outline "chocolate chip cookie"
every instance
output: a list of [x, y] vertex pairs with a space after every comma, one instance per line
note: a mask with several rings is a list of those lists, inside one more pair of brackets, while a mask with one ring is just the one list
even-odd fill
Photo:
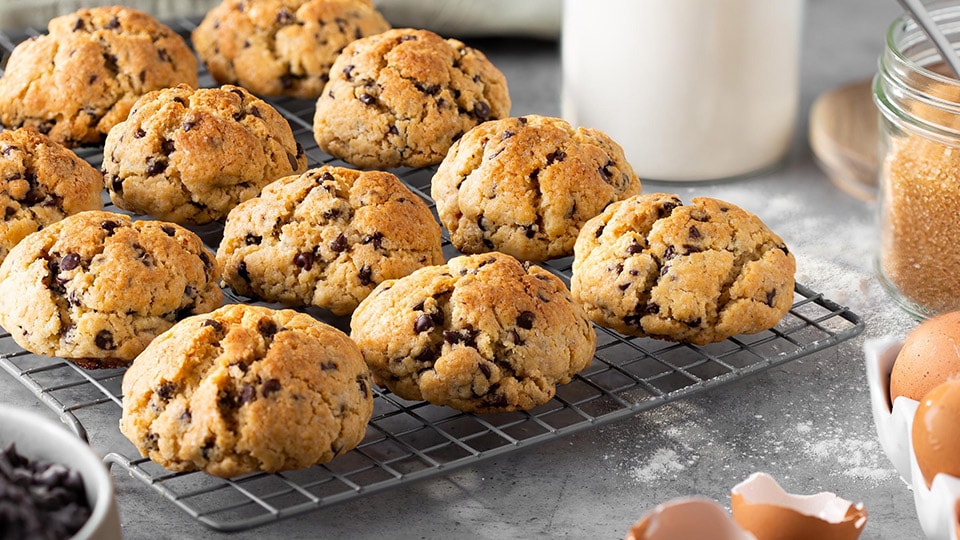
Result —
[[237, 84], [261, 96], [290, 96], [305, 99], [317, 99], [329, 78], [330, 68], [340, 51], [351, 41], [388, 30], [390, 26], [368, 0], [260, 0], [256, 2], [245, 0], [225, 0], [210, 11], [191, 35], [194, 47], [216, 81], [222, 84]]
[[562, 280], [538, 266], [526, 266], [502, 252], [455, 257], [446, 264], [423, 268], [402, 279], [384, 282], [356, 308], [351, 321], [351, 336], [358, 344], [378, 383], [403, 398], [429, 402], [471, 412], [496, 412], [528, 410], [553, 398], [557, 384], [564, 384], [591, 363], [596, 343], [596, 332], [578, 305], [573, 302]]
[[111, 128], [126, 118], [135, 101], [147, 92], [183, 83], [196, 87], [198, 83], [196, 58], [181, 36], [146, 13], [121, 6], [86, 8], [51, 20], [48, 26], [48, 33], [22, 42], [13, 50], [0, 81], [0, 123], [9, 128], [33, 126], [57, 142], [69, 147], [100, 144]]
[[424, 266], [443, 263], [440, 228], [424, 201], [413, 193], [392, 173], [375, 171], [363, 172], [341, 167], [324, 166], [297, 176], [286, 177], [268, 185], [260, 196], [240, 204], [229, 214], [217, 255], [226, 282], [240, 295], [297, 306], [311, 305], [327, 309], [337, 315], [348, 315], [381, 281], [402, 277]]
[[677, 195], [656, 193], [638, 196], [611, 205], [602, 213], [585, 224], [576, 242], [571, 284], [571, 292], [593, 321], [627, 335], [644, 336], [703, 345], [737, 335], [755, 333], [775, 326], [789, 310], [793, 302], [795, 259], [783, 241], [756, 216], [727, 202], [709, 198], [694, 198], [691, 205], [684, 205]]
[[87, 211], [70, 216], [26, 237], [12, 249], [0, 267], [0, 323], [21, 347], [37, 354], [62, 357], [88, 368], [125, 366], [143, 350], [152, 339], [181, 319], [219, 307], [222, 301], [217, 263], [196, 234], [175, 224], [158, 221], [132, 221], [128, 216], [102, 211]]
[[523, 260], [540, 261], [570, 255], [581, 226], [610, 203], [640, 193], [641, 184], [620, 147], [601, 131], [584, 128], [575, 129], [562, 119], [531, 115], [483, 123], [472, 129], [450, 149], [433, 178], [431, 190], [442, 223], [450, 232], [451, 242], [463, 253], [504, 252]]
[[327, 462], [360, 444], [374, 407], [370, 373], [356, 344], [341, 331], [294, 310], [274, 310], [260, 306], [232, 304], [208, 314], [186, 318], [156, 339], [130, 366], [122, 381], [123, 411], [119, 428], [144, 456], [173, 471], [201, 470], [216, 476], [229, 477], [258, 471], [277, 472]]
[[510, 100], [505, 77], [482, 53], [454, 39], [446, 39], [426, 30], [395, 29], [354, 41], [341, 52], [330, 71], [330, 79], [317, 103], [313, 126], [315, 139], [323, 150], [356, 166], [383, 169], [401, 166], [418, 167], [439, 163], [451, 145], [467, 131], [481, 122], [506, 117], [510, 109]]
[[3, 210], [3, 219], [0, 223], [0, 263], [6, 257], [10, 249], [26, 236], [80, 211], [102, 209], [102, 176], [99, 171], [67, 149], [30, 127], [0, 132], [0, 206]]
[[193, 89], [183, 85], [149, 93], [138, 101], [127, 119], [111, 130], [104, 147], [104, 181], [112, 201], [120, 208], [180, 224], [201, 224], [224, 218], [235, 205], [258, 194], [265, 185], [280, 177], [305, 172], [307, 160], [302, 147], [296, 142], [289, 124], [273, 107], [239, 87], [228, 85], [218, 88]]

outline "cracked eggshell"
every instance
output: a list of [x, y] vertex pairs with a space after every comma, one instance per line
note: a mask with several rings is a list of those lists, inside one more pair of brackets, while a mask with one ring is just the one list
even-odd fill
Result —
[[863, 343], [866, 372], [870, 396], [872, 413], [880, 444], [886, 455], [902, 478], [908, 485], [911, 481], [910, 450], [910, 436], [913, 417], [920, 402], [903, 396], [896, 397], [891, 408], [890, 397], [890, 380], [893, 367], [904, 343], [894, 337], [868, 339]]
[[742, 530], [716, 501], [702, 497], [687, 497], [674, 499], [658, 505], [642, 517], [631, 529], [624, 540], [667, 540], [705, 538], [716, 540], [757, 540], [753, 535]]
[[858, 538], [867, 520], [866, 511], [861, 504], [854, 504], [828, 492], [824, 492], [813, 495], [794, 495], [786, 493], [772, 477], [764, 473], [755, 473], [731, 490], [731, 502], [733, 517], [741, 527], [755, 535], [758, 540], [805, 540], [815, 538], [819, 540], [854, 540]]

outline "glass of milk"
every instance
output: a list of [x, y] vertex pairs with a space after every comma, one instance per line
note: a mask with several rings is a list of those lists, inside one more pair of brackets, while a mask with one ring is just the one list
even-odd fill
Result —
[[803, 0], [564, 0], [562, 38], [563, 116], [574, 125], [602, 129], [623, 147], [629, 162], [642, 179], [670, 181], [696, 181], [734, 178], [767, 170], [779, 165], [789, 148], [795, 131], [799, 94], [799, 61], [802, 25]]

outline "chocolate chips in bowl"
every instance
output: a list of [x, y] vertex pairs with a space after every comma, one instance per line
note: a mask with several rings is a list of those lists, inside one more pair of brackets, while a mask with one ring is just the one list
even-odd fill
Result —
[[84, 442], [55, 421], [30, 411], [10, 405], [0, 404], [0, 539], [92, 539], [120, 540], [121, 536], [118, 510], [111, 477], [99, 456]]
[[0, 527], [7, 533], [18, 530], [26, 538], [70, 538], [85, 524], [91, 513], [90, 503], [87, 499], [80, 473], [59, 463], [34, 460], [17, 452], [15, 443], [11, 443], [0, 451]]

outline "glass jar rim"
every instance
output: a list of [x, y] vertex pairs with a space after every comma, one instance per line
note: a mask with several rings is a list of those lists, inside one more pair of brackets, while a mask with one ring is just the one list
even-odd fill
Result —
[[[918, 36], [922, 38], [916, 42], [930, 42], [917, 23], [908, 14], [904, 13], [894, 19], [888, 27], [885, 37], [886, 48], [896, 59], [900, 63], [914, 71], [939, 83], [960, 87], [960, 79], [948, 76], [928, 68], [923, 64], [906, 55], [897, 40], [899, 29], [903, 36]], [[956, 9], [957, 22], [960, 23], [960, 1], [954, 0], [943, 0], [929, 3], [927, 9], [931, 17], [936, 21], [941, 12], [948, 11], [952, 8]], [[941, 59], [937, 54], [930, 58]], [[932, 44], [931, 42], [931, 51], [935, 51]], [[960, 44], [960, 40], [956, 43], [952, 42], [950, 44]]]
[[[918, 114], [912, 108], [918, 105], [929, 111], [938, 111], [945, 114], [942, 118], [960, 118], [960, 79], [946, 75], [928, 67], [944, 62], [930, 40], [912, 18], [904, 14], [895, 19], [887, 28], [885, 48], [878, 61], [878, 71], [873, 84], [874, 102], [883, 116], [928, 139], [933, 139], [952, 146], [960, 146], [960, 124], [941, 122], [937, 116]], [[942, 0], [928, 4], [930, 14], [954, 45], [960, 44], [960, 0]], [[909, 54], [912, 49], [917, 49], [915, 54]]]

